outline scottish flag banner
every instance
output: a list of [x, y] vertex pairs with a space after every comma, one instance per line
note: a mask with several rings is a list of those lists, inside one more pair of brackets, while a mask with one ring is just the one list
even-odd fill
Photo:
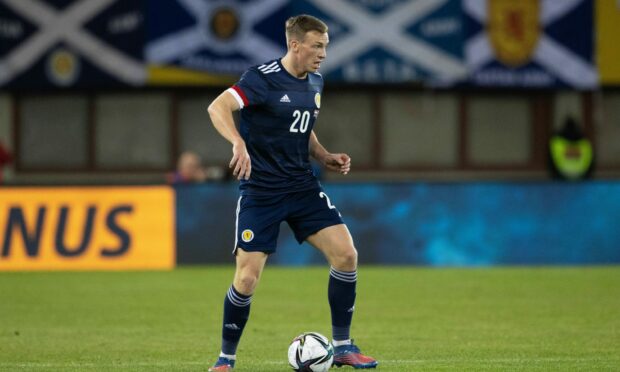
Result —
[[144, 40], [144, 14], [141, 0], [0, 0], [0, 87], [17, 88], [67, 87], [138, 86], [144, 84], [146, 74], [142, 60], [142, 48]]
[[593, 29], [593, 1], [586, 0], [464, 0], [463, 4], [468, 38], [465, 44], [465, 54], [471, 83], [478, 86], [533, 87], [570, 87], [580, 89], [588, 89], [596, 87], [598, 83], [598, 75], [594, 60]]
[[149, 22], [145, 55], [149, 68], [149, 76], [148, 80], [150, 84], [221, 84], [235, 81], [241, 73], [249, 67], [283, 55], [286, 50], [284, 31], [284, 23], [289, 15], [287, 11], [288, 0], [255, 0], [251, 1], [231, 0], [169, 0], [164, 2], [148, 3], [147, 10]]
[[327, 53], [327, 58], [320, 71], [330, 82], [365, 83], [394, 83], [427, 81], [451, 84], [464, 78], [466, 74], [462, 48], [463, 41], [462, 32], [461, 3], [457, 0], [405, 0], [383, 1], [356, 1], [304, 0], [291, 2], [291, 12], [312, 14], [324, 20], [329, 28], [330, 43]]

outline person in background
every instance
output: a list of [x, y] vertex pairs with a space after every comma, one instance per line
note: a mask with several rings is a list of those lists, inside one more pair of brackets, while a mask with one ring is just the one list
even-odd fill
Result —
[[564, 126], [551, 137], [549, 143], [549, 157], [550, 171], [553, 178], [567, 180], [577, 180], [589, 178], [592, 174], [594, 166], [594, 160], [592, 144], [584, 135], [577, 121], [573, 117], [569, 117], [564, 121]]
[[0, 141], [0, 184], [3, 184], [3, 171], [4, 167], [12, 163], [13, 159], [11, 152], [5, 147], [1, 140]]
[[180, 156], [177, 163], [177, 170], [166, 175], [167, 182], [171, 184], [182, 184], [201, 183], [209, 181], [220, 181], [225, 179], [225, 172], [219, 167], [213, 167], [205, 168], [202, 164], [202, 159], [198, 154], [192, 151], [185, 151]]

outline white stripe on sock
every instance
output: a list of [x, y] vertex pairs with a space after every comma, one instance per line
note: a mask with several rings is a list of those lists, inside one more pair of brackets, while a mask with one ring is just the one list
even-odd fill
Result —
[[228, 299], [235, 305], [240, 307], [244, 307], [249, 305], [251, 302], [251, 296], [246, 299], [239, 297], [237, 294], [236, 295], [231, 285], [227, 294]]
[[335, 347], [345, 345], [350, 345], [352, 344], [351, 339], [347, 339], [349, 340], [339, 340], [341, 341], [334, 340], [332, 341], [332, 345]]
[[330, 269], [330, 275], [336, 279], [346, 282], [353, 283], [351, 282], [356, 282], [357, 278], [357, 271], [350, 272], [346, 272], [337, 270], [332, 267]]
[[224, 354], [222, 351], [219, 356], [220, 357], [226, 358], [230, 360], [236, 360], [236, 355], [232, 355]]

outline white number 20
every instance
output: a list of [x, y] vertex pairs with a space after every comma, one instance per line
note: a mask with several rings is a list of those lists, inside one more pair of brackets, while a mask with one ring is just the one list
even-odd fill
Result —
[[[290, 127], [290, 132], [297, 133], [299, 132], [304, 133], [307, 131], [309, 123], [310, 115], [309, 111], [300, 112], [300, 110], [295, 110], [293, 114], [294, 120]], [[299, 128], [296, 127], [299, 122]]]

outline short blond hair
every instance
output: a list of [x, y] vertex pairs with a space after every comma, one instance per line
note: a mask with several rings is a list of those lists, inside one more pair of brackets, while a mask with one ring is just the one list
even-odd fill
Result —
[[328, 32], [328, 26], [321, 20], [313, 16], [305, 14], [294, 16], [288, 19], [285, 24], [285, 30], [287, 45], [293, 38], [299, 41], [303, 41], [306, 33], [312, 31], [316, 31], [322, 34]]

